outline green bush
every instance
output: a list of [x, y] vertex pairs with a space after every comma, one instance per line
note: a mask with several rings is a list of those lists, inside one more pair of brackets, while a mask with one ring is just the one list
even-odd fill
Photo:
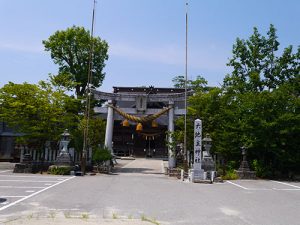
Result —
[[94, 163], [98, 164], [102, 164], [104, 162], [112, 159], [112, 156], [110, 150], [108, 148], [104, 147], [105, 148], [96, 148], [93, 153], [93, 157], [92, 158]]
[[254, 161], [253, 159], [252, 166], [253, 168], [256, 173], [256, 176], [262, 178], [272, 177], [271, 176], [271, 169], [268, 168], [264, 166], [263, 165], [261, 162], [255, 159]]
[[49, 168], [48, 172], [53, 175], [70, 175], [71, 167], [67, 166], [53, 166], [49, 167]]
[[237, 173], [233, 170], [229, 170], [227, 171], [226, 171], [225, 175], [222, 176], [222, 179], [225, 180], [234, 180], [238, 179], [238, 177]]

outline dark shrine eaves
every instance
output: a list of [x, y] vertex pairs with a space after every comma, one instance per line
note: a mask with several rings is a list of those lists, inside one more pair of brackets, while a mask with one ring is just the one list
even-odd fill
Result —
[[113, 93], [125, 93], [123, 92], [130, 93], [145, 93], [149, 94], [149, 93], [153, 94], [172, 93], [184, 93], [185, 91], [185, 89], [183, 88], [157, 88], [153, 86], [149, 86], [151, 87], [113, 87]]

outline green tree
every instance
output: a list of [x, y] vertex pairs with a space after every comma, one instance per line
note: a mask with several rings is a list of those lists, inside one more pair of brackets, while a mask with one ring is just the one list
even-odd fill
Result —
[[233, 46], [233, 56], [227, 65], [233, 68], [232, 73], [227, 75], [224, 81], [224, 88], [228, 91], [233, 91], [237, 93], [242, 93], [250, 91], [260, 92], [266, 90], [272, 90], [276, 88], [287, 81], [291, 81], [296, 78], [299, 74], [300, 47], [299, 46], [296, 54], [293, 53], [293, 47], [289, 46], [284, 49], [283, 53], [280, 57], [278, 51], [280, 43], [277, 40], [276, 30], [272, 24], [270, 27], [266, 37], [261, 35], [255, 27], [253, 33], [248, 40], [245, 40], [237, 38], [236, 42]]
[[74, 127], [77, 121], [77, 115], [72, 112], [76, 101], [60, 91], [55, 90], [50, 84], [41, 81], [38, 85], [25, 83], [21, 84], [17, 84], [10, 82], [0, 89], [0, 105], [1, 109], [0, 112], [0, 118], [7, 122], [10, 127], [23, 134], [18, 141], [27, 143], [32, 142], [40, 148], [48, 141], [58, 140], [61, 134], [64, 129]]
[[57, 31], [46, 40], [43, 41], [46, 51], [50, 51], [53, 62], [59, 66], [59, 70], [57, 75], [51, 75], [51, 81], [56, 86], [62, 86], [70, 90], [74, 90], [78, 98], [84, 95], [87, 88], [89, 65], [92, 50], [93, 48], [92, 61], [92, 78], [91, 83], [94, 88], [100, 87], [105, 76], [103, 69], [105, 66], [105, 62], [108, 58], [107, 52], [108, 50], [108, 45], [106, 41], [102, 40], [98, 37], [91, 38], [90, 32], [81, 27], [74, 26], [63, 31]]
[[[234, 127], [238, 128], [236, 134], [239, 139], [239, 145], [248, 145], [250, 158], [255, 159], [257, 164], [261, 166], [260, 170], [265, 172], [261, 175], [269, 176], [278, 174], [285, 175], [294, 173], [298, 170], [295, 165], [300, 162], [299, 151], [299, 142], [296, 137], [300, 135], [299, 128], [300, 124], [299, 115], [299, 93], [300, 47], [295, 54], [292, 46], [285, 48], [281, 56], [278, 52], [279, 43], [277, 40], [276, 31], [273, 25], [271, 25], [266, 37], [259, 34], [256, 27], [252, 36], [247, 40], [243, 40], [237, 39], [236, 43], [233, 47], [233, 56], [228, 65], [233, 67], [233, 72], [224, 79], [224, 97], [231, 96], [237, 104], [235, 108], [235, 115], [238, 121]], [[288, 141], [294, 144], [289, 146]]]
[[261, 35], [256, 28], [248, 40], [237, 39], [233, 47], [233, 55], [228, 64], [233, 68], [232, 73], [227, 75], [221, 88], [214, 88], [207, 91], [196, 91], [194, 95], [189, 98], [189, 108], [188, 115], [191, 120], [198, 118], [203, 120], [203, 133], [207, 132], [211, 134], [213, 141], [212, 151], [221, 155], [226, 164], [237, 167], [241, 158], [240, 151], [241, 146], [247, 146], [249, 159], [260, 176], [292, 176], [300, 173], [299, 167], [300, 161], [300, 143], [299, 139], [300, 133], [300, 78], [299, 74], [300, 68], [300, 47], [294, 54], [292, 46], [285, 48], [281, 56], [278, 52], [279, 43], [276, 35], [275, 28], [271, 25], [266, 37]]
[[[199, 91], [207, 89], [207, 82], [203, 77], [198, 75], [195, 80], [187, 80], [187, 89], [190, 89], [195, 91]], [[172, 80], [173, 83], [175, 88], [185, 88], [185, 80], [184, 76], [179, 75], [179, 76], [174, 77]]]
[[[89, 121], [88, 143], [89, 147], [91, 147], [94, 149], [98, 148], [99, 146], [103, 146], [104, 143], [105, 133], [106, 122], [100, 118], [95, 117], [91, 117]], [[78, 124], [77, 128], [72, 130], [71, 133], [73, 138], [70, 144], [70, 146], [74, 147], [76, 151], [81, 152], [83, 148], [83, 134], [85, 127], [87, 123], [85, 118], [81, 118], [80, 122]]]

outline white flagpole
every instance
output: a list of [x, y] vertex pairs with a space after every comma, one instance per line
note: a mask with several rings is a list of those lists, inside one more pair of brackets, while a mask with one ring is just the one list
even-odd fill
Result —
[[186, 27], [185, 40], [185, 106], [184, 123], [184, 158], [186, 162], [188, 160], [187, 143], [187, 106], [187, 83], [188, 69], [187, 64], [188, 66], [188, 2], [186, 2], [186, 13], [185, 17], [186, 23], [185, 22]]

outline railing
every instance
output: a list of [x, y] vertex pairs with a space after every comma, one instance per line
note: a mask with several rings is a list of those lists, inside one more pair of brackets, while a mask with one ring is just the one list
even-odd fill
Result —
[[[56, 149], [46, 148], [42, 151], [40, 151], [33, 149], [29, 149], [29, 148], [25, 146], [21, 146], [23, 147], [20, 147], [20, 162], [23, 162], [24, 160], [24, 156], [28, 154], [33, 162], [37, 162], [54, 163], [57, 159], [60, 153], [60, 151]], [[79, 163], [81, 158], [81, 156], [74, 148], [70, 148], [69, 151], [71, 158], [71, 160], [75, 163]], [[90, 148], [88, 151], [87, 158], [87, 162], [90, 163], [91, 163], [92, 157], [92, 151]]]

